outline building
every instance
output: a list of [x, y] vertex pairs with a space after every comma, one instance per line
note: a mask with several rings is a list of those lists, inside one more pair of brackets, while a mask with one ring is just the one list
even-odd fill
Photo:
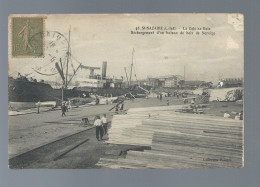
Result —
[[173, 87], [177, 87], [179, 86], [179, 82], [180, 80], [184, 80], [184, 78], [182, 76], [178, 75], [171, 75], [167, 76], [161, 76], [153, 78], [148, 78], [146, 84], [147, 86], [158, 87], [169, 87], [167, 88]]
[[156, 87], [161, 87], [161, 81], [157, 78], [148, 78], [147, 84], [149, 85], [147, 86]]
[[174, 88], [182, 86], [180, 81], [183, 80], [184, 82], [184, 78], [182, 76], [178, 75], [174, 75], [172, 76], [171, 76], [165, 79], [164, 87], [170, 88]]
[[174, 78], [169, 78], [165, 80], [165, 87], [170, 88], [174, 87], [178, 87], [178, 83], [176, 79]]
[[241, 78], [229, 78], [222, 80], [223, 84], [223, 87], [227, 88], [232, 87], [241, 87], [243, 84], [243, 79]]

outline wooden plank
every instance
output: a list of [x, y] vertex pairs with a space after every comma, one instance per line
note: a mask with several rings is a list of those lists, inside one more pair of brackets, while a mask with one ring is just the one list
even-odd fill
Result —
[[128, 151], [125, 159], [123, 158], [110, 160], [108, 159], [100, 160], [99, 164], [107, 167], [118, 168], [177, 168], [226, 167], [241, 167], [243, 164], [243, 122], [224, 118], [211, 116], [176, 113], [175, 110], [184, 106], [165, 106], [145, 108], [130, 109], [126, 115], [115, 115], [112, 121], [112, 125], [108, 132], [109, 136], [107, 143], [134, 145], [140, 145], [151, 146], [151, 150], [147, 150], [143, 152], [137, 151]]
[[134, 159], [138, 159], [142, 161], [144, 160], [149, 163], [153, 163], [153, 162], [157, 163], [161, 163], [161, 165], [167, 165], [171, 167], [172, 167], [172, 165], [180, 164], [182, 168], [183, 167], [187, 166], [194, 167], [207, 167], [211, 166], [216, 167], [233, 167], [237, 166], [238, 163], [229, 162], [225, 161], [217, 160], [219, 161], [214, 161], [213, 159], [209, 160], [204, 160], [201, 158], [191, 158], [186, 156], [173, 155], [169, 155], [161, 153], [157, 153], [157, 154], [149, 152], [131, 151], [129, 151], [126, 158], [129, 162]]

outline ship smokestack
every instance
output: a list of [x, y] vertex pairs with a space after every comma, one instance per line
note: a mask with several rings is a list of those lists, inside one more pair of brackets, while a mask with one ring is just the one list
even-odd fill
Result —
[[106, 77], [107, 63], [106, 61], [103, 61], [102, 68], [102, 78], [104, 79]]

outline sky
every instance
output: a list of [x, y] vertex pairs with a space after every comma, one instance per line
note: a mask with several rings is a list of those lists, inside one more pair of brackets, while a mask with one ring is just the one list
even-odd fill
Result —
[[[124, 67], [126, 67], [128, 75], [130, 74], [130, 66], [132, 62], [132, 53], [134, 47], [133, 59], [134, 71], [138, 80], [151, 77], [170, 75], [184, 75], [184, 66], [185, 68], [185, 80], [203, 80], [216, 82], [221, 78], [243, 78], [244, 72], [244, 35], [243, 16], [234, 14], [126, 14], [74, 15], [46, 15], [45, 26], [45, 31], [56, 31], [62, 33], [68, 41], [69, 35], [69, 30], [71, 27], [70, 44], [74, 70], [81, 63], [86, 66], [102, 67], [102, 61], [107, 61], [107, 76], [121, 78], [122, 75], [125, 79]], [[11, 57], [10, 52], [11, 40], [9, 35], [9, 75], [15, 77], [17, 73], [28, 74], [33, 77], [38, 79], [53, 80], [60, 80], [59, 76], [43, 76], [35, 72], [32, 68], [42, 67], [50, 63], [46, 68], [55, 67], [46, 56], [43, 58], [15, 58]], [[151, 35], [131, 34], [138, 26], [142, 28], [142, 26], [149, 27], [155, 26], [164, 27], [175, 27], [177, 32], [183, 31], [183, 27], [209, 28], [208, 32], [214, 33], [214, 35], [182, 35], [178, 34], [174, 35], [156, 34]], [[84, 79], [89, 72], [80, 69], [72, 81], [79, 81]], [[60, 57], [65, 57], [67, 45], [59, 44], [57, 49], [66, 49], [59, 53]], [[54, 54], [54, 52], [47, 48], [46, 53]], [[102, 70], [97, 70], [94, 72], [100, 74]], [[52, 38], [46, 38], [46, 43]], [[149, 31], [147, 30], [138, 30], [141, 31]]]

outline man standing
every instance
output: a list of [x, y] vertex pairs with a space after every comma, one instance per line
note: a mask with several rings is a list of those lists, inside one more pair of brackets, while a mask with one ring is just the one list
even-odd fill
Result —
[[106, 116], [106, 115], [105, 113], [101, 119], [102, 123], [102, 124], [104, 128], [104, 135], [107, 134], [107, 128], [108, 124]]
[[63, 103], [61, 107], [62, 113], [62, 117], [67, 115], [64, 113], [66, 112], [67, 108], [65, 105], [65, 103]]
[[117, 104], [115, 108], [115, 113], [118, 113], [119, 109], [119, 104]]
[[68, 109], [69, 109], [73, 108], [71, 106], [71, 101], [69, 99], [68, 104]]
[[[94, 122], [94, 126], [96, 127], [96, 137], [99, 142], [101, 138], [102, 141], [103, 135], [102, 120], [101, 122], [100, 117], [101, 116], [97, 115]], [[99, 140], [99, 136], [100, 134], [100, 138]]]
[[99, 99], [97, 95], [96, 96], [96, 105], [100, 104], [99, 103]]
[[66, 112], [68, 112], [68, 102], [65, 102]]
[[121, 104], [120, 109], [122, 112], [124, 109], [124, 100]]
[[36, 102], [37, 108], [38, 110], [37, 111], [38, 115], [40, 112], [40, 106], [41, 104], [39, 100], [37, 104]]

